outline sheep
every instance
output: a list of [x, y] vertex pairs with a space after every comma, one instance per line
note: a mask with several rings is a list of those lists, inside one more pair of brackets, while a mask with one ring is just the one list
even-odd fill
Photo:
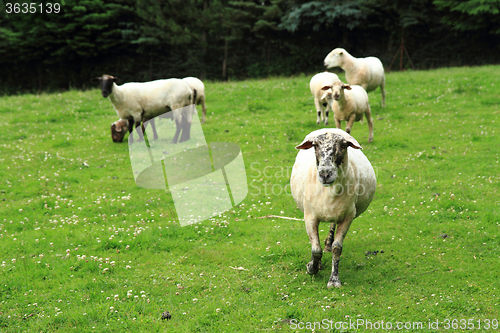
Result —
[[299, 150], [292, 170], [290, 182], [292, 195], [298, 207], [304, 214], [304, 219], [307, 233], [311, 243], [312, 255], [311, 260], [306, 266], [308, 274], [314, 275], [319, 271], [322, 254], [322, 249], [319, 241], [318, 226], [320, 222], [331, 222], [329, 234], [325, 242], [325, 251], [332, 251], [332, 270], [327, 287], [341, 287], [341, 282], [339, 278], [339, 264], [344, 239], [353, 220], [365, 211], [373, 199], [376, 187], [376, 177], [372, 166], [361, 150], [361, 145], [350, 135], [341, 129], [325, 128], [311, 132], [306, 136], [303, 142], [295, 147]]
[[375, 90], [379, 85], [381, 89], [382, 103], [382, 107], [385, 107], [385, 75], [383, 66], [381, 61], [377, 57], [356, 58], [351, 55], [344, 49], [340, 48], [336, 48], [327, 55], [324, 60], [324, 64], [327, 68], [338, 67], [342, 68], [345, 72], [347, 83], [351, 85], [360, 85], [368, 92]]
[[350, 134], [354, 122], [362, 120], [364, 114], [367, 120], [369, 129], [369, 135], [368, 142], [373, 142], [373, 121], [371, 117], [371, 110], [367, 93], [360, 85], [347, 85], [340, 81], [334, 83], [321, 88], [325, 95], [331, 96], [330, 98], [326, 98], [329, 103], [332, 103], [331, 108], [334, 113], [334, 118], [337, 128], [341, 129], [341, 121], [344, 120], [347, 122], [346, 127], [346, 132]]
[[[191, 104], [195, 98], [194, 93], [186, 83], [179, 79], [173, 79], [159, 80], [141, 83], [126, 83], [120, 86], [116, 85], [118, 78], [105, 74], [103, 76], [92, 79], [93, 83], [99, 81], [101, 85], [101, 92], [103, 97], [108, 97], [121, 120], [117, 125], [116, 121], [111, 127], [113, 142], [121, 142], [125, 134], [125, 130], [118, 131], [124, 124], [123, 120], [127, 120], [130, 134], [134, 127], [138, 127], [141, 123], [151, 119], [168, 111], [173, 111], [172, 116], [176, 123], [176, 132], [172, 141], [173, 143], [177, 143], [181, 129], [182, 133], [179, 143], [190, 139], [190, 128], [192, 120], [192, 108], [183, 108]], [[144, 139], [139, 131], [140, 140]]]
[[[205, 123], [206, 113], [205, 96], [204, 89], [204, 85], [202, 81], [194, 77], [187, 77], [182, 79], [196, 94], [196, 98], [194, 104], [197, 105], [202, 105], [203, 116], [202, 123]], [[151, 123], [154, 140], [158, 138], [155, 125], [155, 118], [148, 122]], [[143, 126], [142, 130], [145, 131], [145, 126]], [[172, 119], [172, 116], [169, 117]]]
[[321, 118], [323, 118], [325, 127], [328, 123], [329, 110], [331, 109], [331, 105], [328, 101], [329, 96], [325, 96], [324, 91], [321, 91], [322, 87], [333, 84], [335, 82], [340, 81], [336, 74], [327, 72], [322, 72], [324, 73], [319, 73], [313, 76], [310, 81], [310, 91], [314, 97], [314, 101], [317, 113], [317, 124], [320, 124]]
[[202, 123], [205, 123], [206, 115], [205, 94], [205, 88], [203, 82], [197, 78], [193, 77], [187, 77], [182, 79], [193, 91], [196, 90], [197, 95], [196, 100], [194, 104], [199, 105], [201, 104], [202, 108], [203, 115], [202, 119]]

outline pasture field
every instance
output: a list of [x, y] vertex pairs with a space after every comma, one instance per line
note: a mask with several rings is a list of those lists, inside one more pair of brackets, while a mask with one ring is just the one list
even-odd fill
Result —
[[[331, 253], [323, 255], [323, 270], [316, 276], [308, 276], [305, 266], [311, 254], [307, 235], [302, 221], [260, 217], [268, 215], [303, 218], [290, 195], [289, 178], [296, 154], [295, 146], [310, 132], [319, 128], [308, 84], [312, 75], [225, 83], [206, 83], [208, 117], [203, 129], [208, 142], [229, 141], [241, 146], [249, 187], [248, 196], [240, 205], [223, 214], [191, 226], [179, 227], [169, 192], [143, 189], [135, 186], [126, 143], [118, 144], [111, 142], [109, 125], [118, 118], [110, 103], [97, 89], [50, 94], [0, 97], [0, 173], [0, 332], [219, 332], [304, 331], [327, 332], [378, 331], [389, 328], [403, 332], [466, 331], [494, 331], [500, 319], [500, 192], [500, 65], [472, 68], [455, 68], [387, 74], [387, 108], [380, 108], [380, 90], [369, 93], [374, 121], [374, 143], [367, 144], [368, 124], [355, 123], [352, 133], [375, 168], [378, 182], [376, 196], [367, 211], [354, 221], [344, 243], [340, 266], [341, 289], [326, 289], [331, 267]], [[327, 238], [328, 224], [320, 225], [322, 239]], [[171, 312], [171, 320], [161, 320], [163, 311]]]

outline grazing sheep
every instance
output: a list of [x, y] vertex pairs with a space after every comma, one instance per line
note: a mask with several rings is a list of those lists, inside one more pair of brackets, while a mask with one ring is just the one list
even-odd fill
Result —
[[[106, 74], [102, 76], [92, 79], [93, 82], [100, 82], [103, 97], [108, 97], [121, 120], [118, 124], [115, 123], [111, 126], [113, 142], [121, 142], [125, 134], [123, 130], [117, 131], [123, 127], [124, 120], [128, 120], [128, 129], [130, 133], [143, 122], [144, 122], [169, 111], [173, 111], [172, 116], [176, 123], [176, 132], [172, 141], [173, 143], [177, 143], [179, 135], [182, 131], [180, 142], [190, 139], [190, 128], [192, 120], [192, 108], [184, 108], [192, 103], [195, 98], [194, 94], [190, 87], [180, 79], [173, 79], [159, 80], [141, 83], [126, 83], [120, 86], [116, 85], [118, 78]], [[139, 131], [140, 140], [144, 139]]]
[[202, 119], [202, 123], [205, 123], [206, 115], [205, 94], [205, 88], [203, 82], [197, 78], [193, 77], [187, 77], [182, 79], [194, 92], [196, 89], [197, 96], [195, 101], [194, 104], [203, 106], [202, 107], [203, 116]]
[[373, 121], [371, 117], [371, 111], [368, 96], [365, 90], [360, 85], [347, 85], [340, 81], [332, 83], [334, 84], [322, 87], [322, 91], [333, 97], [327, 100], [332, 103], [331, 107], [334, 113], [334, 117], [337, 128], [341, 129], [341, 121], [345, 120], [347, 122], [346, 127], [346, 132], [350, 134], [354, 122], [362, 120], [364, 114], [367, 120], [369, 129], [369, 135], [368, 142], [373, 142]]
[[340, 129], [326, 128], [314, 131], [305, 137], [303, 142], [295, 147], [299, 150], [292, 170], [290, 183], [292, 195], [299, 209], [304, 212], [305, 224], [312, 248], [312, 257], [310, 262], [306, 265], [308, 273], [312, 275], [318, 273], [322, 255], [318, 232], [318, 226], [320, 222], [332, 222], [329, 235], [325, 242], [325, 251], [332, 251], [332, 272], [327, 285], [328, 288], [341, 286], [338, 269], [343, 246], [343, 241], [353, 220], [366, 210], [374, 196], [376, 185], [375, 173], [369, 161], [361, 151], [360, 145], [351, 135]]
[[324, 60], [324, 64], [327, 68], [338, 67], [342, 68], [345, 72], [347, 83], [351, 85], [360, 85], [368, 92], [375, 90], [379, 85], [381, 89], [382, 101], [382, 107], [385, 107], [385, 75], [383, 66], [381, 61], [377, 57], [356, 58], [351, 55], [345, 50], [341, 48], [336, 48], [328, 54]]
[[320, 124], [321, 118], [323, 118], [325, 127], [328, 123], [329, 110], [331, 109], [331, 104], [328, 100], [332, 97], [328, 95], [321, 89], [325, 86], [331, 85], [335, 82], [340, 81], [336, 74], [327, 72], [322, 72], [324, 73], [319, 73], [313, 76], [310, 81], [310, 91], [314, 97], [314, 101], [317, 113], [317, 124]]

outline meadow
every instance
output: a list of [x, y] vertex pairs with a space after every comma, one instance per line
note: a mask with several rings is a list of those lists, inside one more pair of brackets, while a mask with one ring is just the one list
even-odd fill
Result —
[[[143, 189], [135, 185], [126, 143], [112, 143], [109, 125], [118, 118], [110, 103], [97, 89], [36, 95], [4, 96], [0, 98], [0, 313], [0, 332], [224, 332], [297, 331], [334, 332], [372, 331], [390, 328], [403, 332], [433, 332], [439, 330], [495, 330], [500, 319], [500, 282], [497, 269], [500, 261], [500, 127], [500, 66], [487, 66], [387, 73], [387, 108], [381, 108], [380, 90], [369, 93], [374, 123], [374, 143], [368, 143], [368, 125], [355, 122], [352, 132], [377, 173], [377, 191], [369, 209], [353, 222], [345, 241], [340, 264], [341, 289], [326, 289], [331, 267], [331, 253], [323, 255], [321, 272], [309, 277], [305, 266], [310, 257], [310, 246], [300, 213], [290, 195], [289, 180], [296, 153], [295, 147], [310, 132], [317, 129], [313, 99], [308, 85], [311, 75], [230, 82], [206, 82], [207, 120], [202, 129], [208, 142], [232, 142], [241, 146], [249, 188], [247, 198], [233, 209], [197, 224], [180, 227], [169, 191]], [[320, 236], [326, 238], [329, 224], [321, 224]], [[171, 312], [171, 320], [161, 320], [163, 311]], [[297, 220], [264, 217], [270, 215], [289, 217]]]

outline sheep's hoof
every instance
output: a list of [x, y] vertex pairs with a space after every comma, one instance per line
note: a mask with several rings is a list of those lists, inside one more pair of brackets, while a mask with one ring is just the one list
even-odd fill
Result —
[[328, 288], [333, 288], [331, 287], [339, 288], [341, 287], [341, 283], [340, 280], [336, 279], [338, 280], [330, 281], [328, 282], [327, 287]]
[[313, 261], [310, 261], [306, 266], [308, 274], [313, 275], [317, 274], [319, 270], [319, 263], [315, 269]]
[[332, 247], [327, 245], [326, 247], [325, 245], [324, 252], [332, 252]]
[[373, 138], [369, 138], [368, 141], [369, 143], [373, 142]]
[[317, 122], [318, 126], [320, 123], [319, 119]]

